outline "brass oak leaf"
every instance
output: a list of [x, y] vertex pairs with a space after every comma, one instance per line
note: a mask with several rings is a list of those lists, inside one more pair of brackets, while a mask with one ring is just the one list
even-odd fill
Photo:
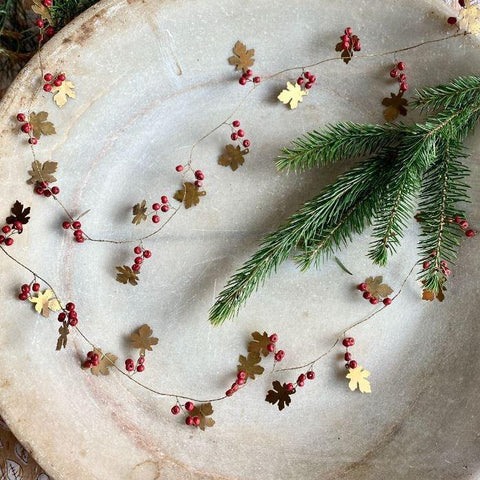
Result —
[[190, 417], [197, 417], [200, 419], [200, 423], [197, 427], [204, 431], [206, 427], [213, 427], [215, 421], [210, 417], [213, 413], [213, 408], [211, 403], [205, 403], [200, 405], [200, 407], [196, 406], [189, 413], [188, 411]]
[[34, 160], [31, 166], [32, 170], [28, 171], [28, 173], [31, 177], [27, 182], [27, 184], [32, 184], [44, 182], [52, 183], [57, 181], [56, 177], [53, 175], [56, 171], [57, 167], [57, 162], [47, 161], [42, 164], [40, 161]]
[[262, 354], [266, 357], [269, 353], [268, 346], [271, 342], [267, 333], [265, 331], [262, 335], [258, 331], [252, 333], [253, 340], [249, 342], [248, 348], [248, 352]]
[[277, 98], [284, 104], [290, 104], [290, 108], [293, 109], [297, 108], [299, 102], [303, 102], [303, 96], [307, 95], [308, 91], [302, 89], [300, 85], [296, 84], [292, 84], [291, 82], [287, 82], [287, 88], [280, 93]]
[[393, 291], [393, 290], [389, 285], [382, 283], [384, 277], [380, 276], [374, 277], [368, 277], [365, 282], [367, 286], [365, 290], [371, 294], [371, 296], [379, 300], [389, 296]]
[[76, 96], [74, 91], [75, 85], [70, 81], [64, 80], [60, 86], [54, 86], [51, 90], [54, 94], [53, 98], [58, 107], [63, 107], [67, 102], [67, 97], [74, 99]]
[[288, 390], [285, 383], [283, 385], [278, 381], [274, 381], [272, 384], [274, 390], [269, 390], [265, 399], [265, 400], [273, 405], [278, 404], [278, 408], [281, 412], [285, 407], [290, 405], [291, 401], [291, 395], [296, 394], [296, 389]]
[[99, 361], [98, 365], [90, 367], [91, 374], [98, 376], [101, 374], [104, 375], [109, 375], [109, 370], [115, 363], [118, 358], [115, 354], [109, 353], [104, 354], [100, 348], [93, 349], [93, 352], [99, 355]]
[[55, 312], [60, 310], [61, 306], [58, 300], [55, 296], [52, 290], [48, 289], [43, 292], [38, 292], [37, 296], [33, 296], [29, 297], [29, 301], [35, 304], [35, 310], [39, 313], [41, 313], [44, 317], [48, 318], [51, 310]]
[[38, 112], [40, 113], [31, 112], [29, 116], [29, 122], [32, 126], [34, 135], [37, 139], [41, 137], [41, 135], [51, 135], [56, 133], [55, 127], [52, 122], [47, 121], [48, 113], [44, 111]]
[[249, 149], [242, 150], [239, 145], [235, 146], [231, 144], [225, 146], [225, 152], [220, 156], [218, 160], [218, 164], [222, 166], [229, 167], [234, 171], [238, 169], [239, 166], [243, 165], [245, 160], [243, 156], [249, 153]]
[[131, 285], [136, 286], [138, 283], [138, 277], [137, 273], [132, 270], [130, 266], [124, 266], [126, 265], [118, 267], [116, 267], [117, 273], [116, 280], [121, 283], [124, 284], [130, 283]]
[[255, 375], [260, 375], [264, 372], [264, 368], [259, 364], [261, 361], [261, 357], [259, 353], [254, 353], [250, 352], [246, 357], [242, 355], [239, 356], [239, 364], [237, 367], [238, 372], [242, 371], [246, 372], [247, 378], [255, 379]]
[[206, 191], [200, 191], [193, 183], [189, 182], [184, 182], [184, 188], [177, 191], [174, 195], [174, 199], [180, 202], [183, 202], [186, 209], [191, 208], [189, 207], [196, 206], [199, 202], [201, 197], [206, 195]]
[[399, 92], [398, 94], [391, 93], [391, 98], [386, 97], [382, 101], [382, 105], [387, 107], [384, 112], [384, 117], [387, 122], [391, 122], [396, 119], [398, 115], [407, 116], [407, 109], [405, 108], [408, 104], [408, 102], [403, 96], [403, 92]]
[[58, 351], [66, 347], [68, 338], [69, 331], [68, 327], [65, 322], [59, 327], [58, 333], [60, 334], [57, 340], [56, 350]]
[[143, 221], [147, 220], [147, 216], [146, 213], [147, 209], [146, 204], [146, 200], [141, 201], [143, 202], [138, 203], [132, 207], [132, 211], [133, 217], [132, 221], [135, 225], [139, 225]]
[[370, 383], [367, 379], [370, 375], [370, 371], [364, 370], [361, 366], [357, 366], [357, 367], [353, 369], [349, 368], [346, 378], [350, 380], [348, 385], [351, 391], [355, 391], [358, 388], [361, 393], [371, 393], [371, 388]]
[[152, 337], [153, 331], [149, 325], [144, 324], [135, 332], [131, 334], [130, 338], [132, 347], [135, 348], [140, 349], [139, 355], [141, 356], [145, 355], [146, 350], [152, 351], [151, 347], [158, 344], [158, 338]]
[[236, 70], [242, 70], [245, 72], [253, 65], [255, 60], [253, 57], [255, 53], [254, 49], [247, 50], [246, 46], [240, 41], [237, 41], [233, 48], [233, 53], [235, 54], [228, 59], [230, 65], [235, 65]]

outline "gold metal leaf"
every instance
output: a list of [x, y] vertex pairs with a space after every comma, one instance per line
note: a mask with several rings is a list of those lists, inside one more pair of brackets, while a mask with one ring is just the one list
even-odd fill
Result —
[[218, 164], [222, 166], [229, 167], [235, 172], [238, 168], [238, 167], [244, 164], [244, 155], [249, 153], [249, 149], [242, 150], [239, 145], [235, 146], [231, 144], [225, 146], [225, 152], [220, 156], [218, 160]]
[[75, 85], [70, 81], [64, 80], [60, 86], [53, 86], [52, 91], [54, 94], [53, 98], [58, 107], [63, 107], [67, 102], [68, 97], [73, 99], [77, 97], [76, 96], [74, 91]]
[[41, 135], [51, 135], [56, 133], [55, 127], [52, 122], [47, 121], [48, 113], [44, 111], [38, 112], [40, 113], [31, 112], [29, 116], [29, 122], [32, 126], [34, 135], [37, 139], [41, 137]]
[[130, 283], [131, 285], [136, 286], [138, 283], [138, 277], [137, 273], [132, 270], [130, 266], [124, 266], [118, 266], [116, 267], [117, 273], [116, 280], [121, 283], [124, 284]]
[[158, 338], [152, 336], [153, 331], [149, 325], [144, 324], [135, 332], [131, 334], [130, 338], [132, 347], [135, 348], [140, 349], [139, 353], [141, 356], [145, 355], [145, 350], [152, 351], [152, 346], [159, 344], [158, 343]]
[[28, 171], [28, 173], [31, 177], [27, 182], [27, 184], [32, 184], [44, 182], [52, 183], [57, 181], [56, 177], [52, 175], [56, 172], [57, 166], [57, 162], [47, 161], [42, 164], [40, 161], [36, 160], [32, 162], [32, 170]]
[[184, 182], [184, 188], [177, 191], [174, 195], [174, 199], [180, 202], [183, 202], [186, 209], [190, 208], [190, 207], [198, 205], [201, 197], [206, 195], [206, 191], [202, 190], [201, 192], [193, 183], [189, 182]]
[[134, 217], [133, 216], [132, 223], [133, 223], [137, 225], [144, 221], [148, 218], [146, 214], [147, 209], [146, 204], [146, 200], [141, 201], [143, 202], [138, 203], [132, 207], [132, 213]]
[[235, 65], [236, 70], [242, 70], [245, 72], [253, 65], [255, 60], [253, 57], [255, 53], [254, 49], [247, 50], [246, 46], [240, 41], [237, 41], [233, 48], [233, 53], [235, 54], [228, 59], [230, 65]]

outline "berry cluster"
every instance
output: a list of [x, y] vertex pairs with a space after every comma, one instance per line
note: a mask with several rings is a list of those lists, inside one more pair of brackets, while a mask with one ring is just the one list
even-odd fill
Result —
[[58, 195], [60, 192], [60, 187], [56, 186], [49, 187], [49, 183], [44, 181], [40, 182], [36, 182], [34, 188], [35, 193], [39, 195], [42, 195], [47, 198], [52, 196], [53, 195]]
[[474, 237], [476, 234], [475, 230], [471, 229], [468, 221], [464, 219], [457, 215], [454, 220], [466, 234], [464, 235], [470, 238]]
[[[45, 40], [45, 34], [47, 37], [51, 37], [55, 34], [55, 30], [53, 26], [49, 26], [45, 29], [45, 24], [42, 18], [40, 17], [35, 21], [36, 25], [40, 30], [38, 37], [38, 42], [40, 43], [47, 40]], [[46, 7], [45, 3], [51, 4], [48, 6], [53, 6], [51, 0], [45, 0], [47, 1], [41, 3], [43, 3]]]
[[55, 76], [54, 75], [50, 73], [46, 73], [43, 77], [46, 83], [43, 86], [43, 90], [48, 93], [51, 92], [53, 87], [60, 87], [66, 79], [65, 73], [61, 73]]
[[82, 243], [84, 242], [86, 238], [84, 233], [81, 229], [82, 226], [81, 222], [77, 220], [72, 222], [71, 222], [67, 220], [62, 223], [62, 228], [66, 230], [72, 229], [73, 233], [73, 237], [77, 243]]
[[230, 137], [232, 141], [237, 141], [240, 146], [240, 143], [243, 147], [248, 148], [250, 147], [251, 143], [249, 139], [244, 139], [245, 135], [245, 130], [238, 128], [242, 125], [241, 124], [239, 120], [234, 120], [231, 125], [232, 132]]
[[[363, 282], [356, 287], [359, 291], [363, 292], [363, 297], [364, 299], [369, 301], [372, 305], [376, 305], [381, 301], [378, 297], [373, 295], [368, 291], [368, 287], [367, 283]], [[381, 300], [384, 305], [386, 306], [390, 305], [393, 301], [393, 299], [387, 296]]]
[[149, 250], [145, 250], [142, 246], [138, 245], [133, 249], [133, 250], [136, 256], [134, 259], [134, 263], [132, 265], [132, 270], [138, 273], [140, 272], [144, 259], [148, 259], [152, 256], [152, 252]]
[[274, 353], [274, 356], [275, 362], [281, 362], [285, 356], [285, 352], [282, 350], [277, 350], [277, 348], [276, 344], [278, 340], [278, 335], [274, 333], [274, 334], [270, 335], [269, 338], [270, 342], [267, 346], [267, 350], [271, 353]]
[[22, 284], [20, 292], [18, 296], [18, 299], [23, 301], [27, 300], [30, 296], [31, 291], [32, 292], [38, 292], [40, 289], [40, 284], [36, 282], [33, 281], [29, 284]]
[[307, 379], [312, 381], [315, 377], [315, 373], [314, 371], [310, 369], [304, 373], [301, 373], [298, 377], [295, 383], [292, 383], [292, 382], [284, 384], [284, 386], [289, 392], [293, 394], [296, 393], [296, 388], [304, 386]]
[[100, 359], [99, 354], [93, 351], [89, 351], [87, 354], [87, 357], [83, 364], [83, 367], [89, 369], [93, 367], [98, 366], [100, 362]]
[[341, 57], [346, 64], [352, 59], [354, 52], [358, 52], [361, 51], [361, 43], [359, 38], [357, 35], [353, 35], [353, 30], [351, 27], [347, 27], [344, 32], [344, 35], [340, 36], [341, 41], [335, 47], [336, 51], [341, 51]]
[[[448, 17], [447, 22], [450, 25], [455, 25], [457, 22], [457, 17], [456, 17], [450, 16], [452, 17]], [[460, 7], [465, 8], [466, 6], [465, 0], [458, 0]]]
[[[205, 175], [203, 171], [201, 170], [195, 170], [194, 173], [195, 180], [194, 183], [195, 187], [200, 188], [203, 186], [203, 180], [205, 179]], [[175, 167], [175, 170], [180, 173], [184, 171], [185, 166], [180, 164]]]
[[23, 231], [23, 224], [19, 221], [14, 221], [12, 225], [7, 224], [2, 227], [0, 237], [0, 244], [4, 244], [6, 247], [13, 245], [14, 241], [15, 240], [11, 237], [15, 234], [21, 234]]
[[310, 72], [309, 71], [305, 71], [304, 73], [303, 71], [303, 76], [301, 76], [297, 79], [296, 83], [305, 89], [308, 90], [312, 88], [316, 81], [316, 76]]
[[[440, 272], [446, 276], [448, 276], [451, 274], [451, 270], [448, 267], [448, 262], [444, 260], [440, 260]], [[431, 263], [429, 260], [425, 260], [427, 261], [424, 261], [422, 266], [424, 270], [430, 269]], [[431, 254], [432, 257], [436, 256], [436, 251], [433, 251]]]
[[125, 368], [128, 372], [132, 372], [135, 370], [140, 373], [144, 371], [145, 369], [145, 355], [140, 355], [135, 365], [134, 359], [128, 358], [125, 361]]
[[31, 145], [35, 145], [38, 143], [38, 139], [34, 136], [34, 133], [32, 124], [27, 121], [26, 116], [24, 113], [18, 113], [16, 117], [16, 118], [18, 122], [22, 123], [20, 130], [28, 136], [28, 141]]
[[156, 212], [160, 211], [164, 213], [168, 212], [170, 210], [170, 206], [168, 197], [166, 195], [162, 195], [161, 198], [161, 203], [154, 203], [152, 206], [153, 211], [152, 220], [153, 223], [159, 223], [160, 221], [160, 217]]
[[404, 72], [406, 66], [404, 62], [398, 62], [390, 72], [390, 77], [396, 79], [400, 84], [399, 88], [399, 92], [402, 93], [408, 90], [407, 78], [405, 73]]
[[[195, 408], [194, 402], [188, 401], [183, 405], [178, 402], [171, 408], [171, 412], [173, 415], [177, 415], [181, 413], [183, 408], [186, 412], [192, 412]], [[185, 421], [186, 425], [196, 427], [200, 426], [200, 421], [201, 423], [200, 417], [195, 415], [191, 416], [187, 414]]]
[[60, 312], [58, 315], [58, 321], [61, 322], [65, 322], [69, 325], [73, 327], [77, 325], [78, 321], [78, 317], [75, 304], [72, 302], [68, 302], [65, 307], [64, 311]]
[[242, 75], [239, 79], [239, 84], [241, 85], [245, 85], [249, 82], [253, 82], [255, 85], [260, 83], [261, 81], [261, 77], [259, 76], [253, 76], [253, 72], [251, 69], [247, 69]]
[[352, 347], [355, 343], [355, 339], [352, 337], [345, 337], [342, 342], [343, 346], [347, 349], [344, 355], [344, 360], [346, 361], [345, 368], [348, 369], [353, 369], [357, 368], [358, 364], [357, 361], [353, 360], [351, 352], [348, 351], [349, 347]]

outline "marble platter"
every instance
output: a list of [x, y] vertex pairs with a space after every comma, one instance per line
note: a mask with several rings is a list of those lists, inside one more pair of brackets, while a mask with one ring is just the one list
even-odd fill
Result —
[[[139, 324], [150, 323], [160, 340], [141, 379], [161, 391], [212, 398], [225, 392], [251, 330], [276, 331], [287, 354], [284, 365], [299, 365], [326, 349], [341, 330], [373, 309], [354, 292], [354, 284], [370, 274], [381, 274], [397, 289], [414, 262], [418, 226], [413, 222], [402, 247], [387, 269], [378, 269], [365, 258], [369, 236], [359, 237], [340, 257], [355, 276], [348, 276], [333, 262], [301, 274], [290, 261], [250, 301], [235, 321], [214, 329], [207, 323], [208, 309], [227, 278], [254, 251], [260, 238], [346, 167], [342, 164], [301, 175], [278, 174], [273, 163], [279, 147], [306, 131], [334, 121], [382, 122], [381, 99], [396, 87], [387, 74], [394, 60], [391, 56], [327, 63], [314, 70], [319, 81], [299, 109], [293, 112], [276, 101], [276, 95], [297, 73], [283, 75], [260, 85], [237, 112], [252, 142], [252, 153], [236, 173], [215, 164], [228, 136], [228, 129], [221, 129], [195, 149], [195, 163], [207, 173], [207, 195], [198, 207], [183, 213], [147, 245], [155, 254], [143, 270], [138, 287], [123, 286], [114, 280], [114, 267], [130, 261], [132, 247], [86, 243], [78, 246], [59, 227], [64, 217], [55, 203], [35, 196], [24, 180], [32, 158], [13, 116], [32, 102], [34, 110], [48, 109], [59, 134], [41, 140], [36, 149], [39, 159], [58, 161], [61, 199], [75, 212], [92, 209], [84, 221], [87, 231], [104, 238], [130, 237], [151, 227], [130, 225], [130, 206], [143, 198], [154, 199], [177, 188], [178, 178], [172, 166], [184, 162], [191, 145], [230, 114], [246, 93], [226, 60], [237, 39], [256, 49], [255, 73], [265, 76], [291, 66], [308, 64], [331, 56], [339, 35], [349, 24], [360, 34], [364, 54], [388, 51], [454, 33], [444, 25], [450, 9], [439, 1], [411, 0], [301, 1], [229, 0], [104, 0], [70, 24], [45, 45], [42, 57], [47, 71], [65, 71], [76, 84], [77, 97], [60, 111], [46, 94], [33, 95], [39, 77], [38, 58], [33, 58], [14, 83], [1, 103], [0, 163], [2, 216], [16, 198], [32, 206], [32, 221], [11, 253], [50, 280], [62, 298], [75, 299], [84, 332], [106, 351], [116, 352], [121, 361], [131, 354], [126, 338]], [[480, 478], [479, 410], [480, 371], [477, 367], [479, 288], [477, 239], [463, 243], [444, 304], [422, 302], [413, 277], [391, 308], [355, 330], [355, 357], [372, 372], [372, 395], [362, 395], [348, 391], [339, 349], [317, 366], [317, 379], [295, 396], [290, 407], [281, 412], [263, 400], [273, 376], [268, 373], [230, 400], [215, 405], [215, 427], [206, 432], [194, 431], [169, 414], [171, 400], [154, 396], [116, 373], [99, 379], [78, 368], [88, 346], [77, 335], [65, 351], [55, 352], [58, 322], [45, 319], [14, 298], [17, 286], [31, 279], [5, 256], [0, 254], [0, 411], [18, 438], [54, 479], [163, 479], [264, 479], [434, 480]], [[438, 84], [461, 74], [478, 74], [480, 50], [474, 38], [459, 38], [410, 50], [397, 59], [407, 62], [410, 87]], [[479, 135], [470, 140], [472, 200], [468, 215], [475, 226], [480, 224]], [[288, 382], [292, 375], [275, 376]]]

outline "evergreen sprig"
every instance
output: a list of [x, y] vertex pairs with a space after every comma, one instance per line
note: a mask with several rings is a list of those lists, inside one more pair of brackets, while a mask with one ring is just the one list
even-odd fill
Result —
[[396, 124], [380, 125], [341, 123], [313, 131], [294, 141], [291, 147], [284, 149], [277, 162], [278, 169], [299, 171], [343, 160], [364, 159], [324, 189], [287, 220], [285, 224], [263, 240], [258, 251], [233, 275], [211, 309], [209, 321], [217, 325], [236, 315], [249, 296], [295, 251], [297, 263], [304, 269], [319, 262], [350, 242], [354, 236], [373, 223], [372, 241], [368, 255], [376, 264], [385, 265], [390, 254], [394, 253], [413, 216], [418, 198], [421, 214], [420, 263], [426, 266], [420, 274], [425, 289], [438, 293], [446, 280], [448, 272], [444, 263], [455, 259], [461, 231], [452, 219], [457, 215], [463, 215], [461, 204], [468, 200], [466, 178], [469, 169], [462, 163], [466, 157], [462, 144], [466, 137], [475, 127], [480, 117], [480, 78], [471, 76], [457, 79], [446, 85], [419, 90], [412, 105], [432, 112], [424, 122], [411, 125]]

